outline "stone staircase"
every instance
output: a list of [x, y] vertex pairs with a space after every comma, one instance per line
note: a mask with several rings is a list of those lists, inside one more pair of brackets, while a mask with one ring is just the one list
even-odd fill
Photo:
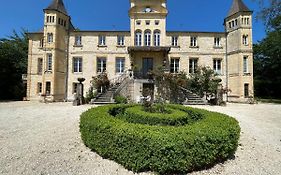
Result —
[[183, 105], [206, 105], [207, 103], [207, 101], [206, 101], [202, 98], [196, 94], [186, 89], [182, 88], [182, 90], [183, 90], [186, 97], [186, 99], [183, 103]]
[[119, 91], [120, 88], [124, 86], [124, 82], [125, 84], [128, 77], [129, 76], [125, 73], [120, 75], [110, 80], [111, 84], [110, 88], [105, 91], [105, 92], [98, 94], [96, 98], [91, 100], [91, 104], [114, 104], [115, 102], [114, 98], [115, 94]]

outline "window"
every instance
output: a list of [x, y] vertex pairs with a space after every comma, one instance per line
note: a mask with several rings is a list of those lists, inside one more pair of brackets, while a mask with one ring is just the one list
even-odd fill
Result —
[[222, 63], [221, 59], [214, 59], [213, 62], [213, 69], [215, 72], [216, 73], [219, 75], [223, 74], [222, 73]]
[[150, 21], [148, 20], [145, 21], [146, 25], [150, 25]]
[[159, 25], [160, 21], [158, 20], [156, 20], [155, 23], [155, 25]]
[[78, 89], [78, 83], [73, 83], [72, 90], [72, 94], [77, 93]]
[[44, 46], [44, 39], [41, 39], [40, 42], [40, 46], [39, 47], [43, 48]]
[[52, 58], [52, 54], [47, 54], [47, 71], [52, 71], [52, 60], [53, 62]]
[[249, 97], [249, 84], [244, 84], [244, 97], [247, 98]]
[[216, 37], [214, 39], [214, 46], [217, 47], [221, 47], [221, 39], [222, 38]]
[[120, 46], [124, 46], [125, 42], [124, 44], [124, 36], [120, 35], [121, 36], [117, 36], [117, 45]]
[[238, 26], [238, 21], [239, 20], [235, 19], [235, 26]]
[[80, 35], [76, 35], [78, 36], [75, 36], [75, 46], [82, 46], [82, 37]]
[[52, 43], [53, 41], [53, 34], [52, 33], [48, 33], [47, 35], [47, 39], [48, 43]]
[[145, 31], [145, 41], [144, 39], [145, 46], [150, 46], [151, 44], [151, 32], [149, 31]]
[[231, 22], [229, 22], [229, 28], [231, 28]]
[[137, 21], [136, 22], [137, 25], [141, 25], [141, 21], [139, 20]]
[[49, 23], [54, 23], [55, 21], [55, 17], [53, 16], [47, 16], [46, 22]]
[[172, 46], [173, 46], [177, 47], [178, 45], [178, 36], [172, 36]]
[[82, 58], [80, 57], [74, 57], [73, 60], [73, 72], [76, 73], [81, 73], [82, 71]]
[[38, 60], [37, 71], [38, 75], [42, 75], [43, 67], [43, 58], [38, 58]]
[[135, 45], [137, 46], [141, 46], [142, 44], [142, 35], [141, 31], [137, 31], [135, 35]]
[[232, 23], [232, 27], [234, 27], [234, 21], [230, 22]]
[[193, 47], [197, 47], [197, 37], [191, 37], [190, 40], [190, 46]]
[[125, 68], [125, 58], [116, 58], [116, 66], [115, 64], [116, 73], [123, 73]]
[[43, 83], [39, 82], [37, 84], [37, 91], [38, 95], [40, 93], [42, 93], [42, 84]]
[[51, 82], [46, 82], [46, 95], [49, 96], [50, 96], [51, 92]]
[[179, 58], [173, 58], [171, 59], [170, 68], [170, 72], [173, 73], [178, 73], [179, 71]]
[[189, 73], [195, 73], [197, 69], [198, 65], [198, 59], [196, 58], [191, 58], [189, 61]]
[[104, 35], [100, 35], [99, 38], [99, 45], [101, 46], [105, 46], [106, 44], [106, 37]]
[[248, 66], [248, 56], [244, 56], [243, 59], [243, 73], [249, 73]]
[[242, 38], [243, 45], [245, 45], [245, 46], [249, 44], [248, 41], [248, 35], [243, 35]]
[[102, 73], [106, 71], [106, 58], [98, 58], [97, 61], [97, 71], [98, 73]]
[[154, 33], [154, 46], [160, 46], [160, 31], [156, 30]]

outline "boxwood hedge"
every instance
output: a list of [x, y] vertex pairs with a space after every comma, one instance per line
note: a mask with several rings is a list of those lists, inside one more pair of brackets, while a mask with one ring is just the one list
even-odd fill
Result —
[[[110, 105], [90, 109], [81, 115], [80, 126], [81, 135], [85, 145], [103, 157], [113, 160], [121, 164], [126, 168], [135, 172], [148, 171], [154, 171], [161, 174], [180, 173], [184, 173], [208, 167], [213, 165], [218, 162], [225, 160], [234, 154], [237, 148], [240, 132], [240, 128], [236, 120], [226, 115], [199, 109], [174, 105], [168, 105], [167, 107], [178, 111], [185, 112], [189, 118], [194, 118], [193, 122], [180, 125], [169, 124], [169, 122], [164, 125], [158, 125], [160, 121], [165, 121], [165, 117], [156, 117], [158, 122], [153, 121], [149, 122], [140, 122], [135, 119], [125, 119], [119, 116], [126, 113], [126, 109], [136, 108], [137, 113], [140, 113], [139, 106], [131, 105]], [[140, 115], [143, 120], [149, 119]], [[183, 116], [179, 115], [174, 118], [180, 118]], [[174, 116], [174, 114], [167, 118]]]

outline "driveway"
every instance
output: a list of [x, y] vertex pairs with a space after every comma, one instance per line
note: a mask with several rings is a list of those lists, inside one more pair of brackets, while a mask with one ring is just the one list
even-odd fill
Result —
[[[133, 175], [134, 173], [127, 170], [113, 161], [103, 159], [95, 153], [86, 148], [82, 142], [79, 131], [79, 115], [84, 111], [92, 107], [88, 105], [77, 107], [73, 107], [71, 103], [59, 103], [45, 104], [33, 102], [9, 102], [5, 103], [0, 103], [0, 174], [5, 174], [13, 175], [24, 174], [31, 175], [35, 174], [48, 175], [62, 174], [79, 175]], [[199, 106], [198, 107], [214, 111], [225, 113], [234, 117], [239, 121], [242, 129], [240, 144], [236, 154], [235, 159], [217, 165], [211, 169], [192, 173], [195, 175], [212, 174], [241, 175], [253, 174], [257, 175], [268, 174], [276, 175], [281, 173], [281, 106], [269, 104], [250, 105], [236, 104], [228, 104], [227, 107]], [[153, 173], [142, 173], [140, 174], [147, 175]]]

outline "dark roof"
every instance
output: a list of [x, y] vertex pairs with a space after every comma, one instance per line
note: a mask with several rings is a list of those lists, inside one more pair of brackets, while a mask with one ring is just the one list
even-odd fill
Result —
[[53, 0], [51, 4], [45, 9], [43, 10], [55, 10], [62, 13], [66, 15], [68, 15], [68, 14], [64, 5], [63, 0]]
[[252, 12], [244, 3], [242, 0], [233, 0], [232, 6], [229, 12], [228, 13], [228, 17], [229, 17], [239, 12]]

